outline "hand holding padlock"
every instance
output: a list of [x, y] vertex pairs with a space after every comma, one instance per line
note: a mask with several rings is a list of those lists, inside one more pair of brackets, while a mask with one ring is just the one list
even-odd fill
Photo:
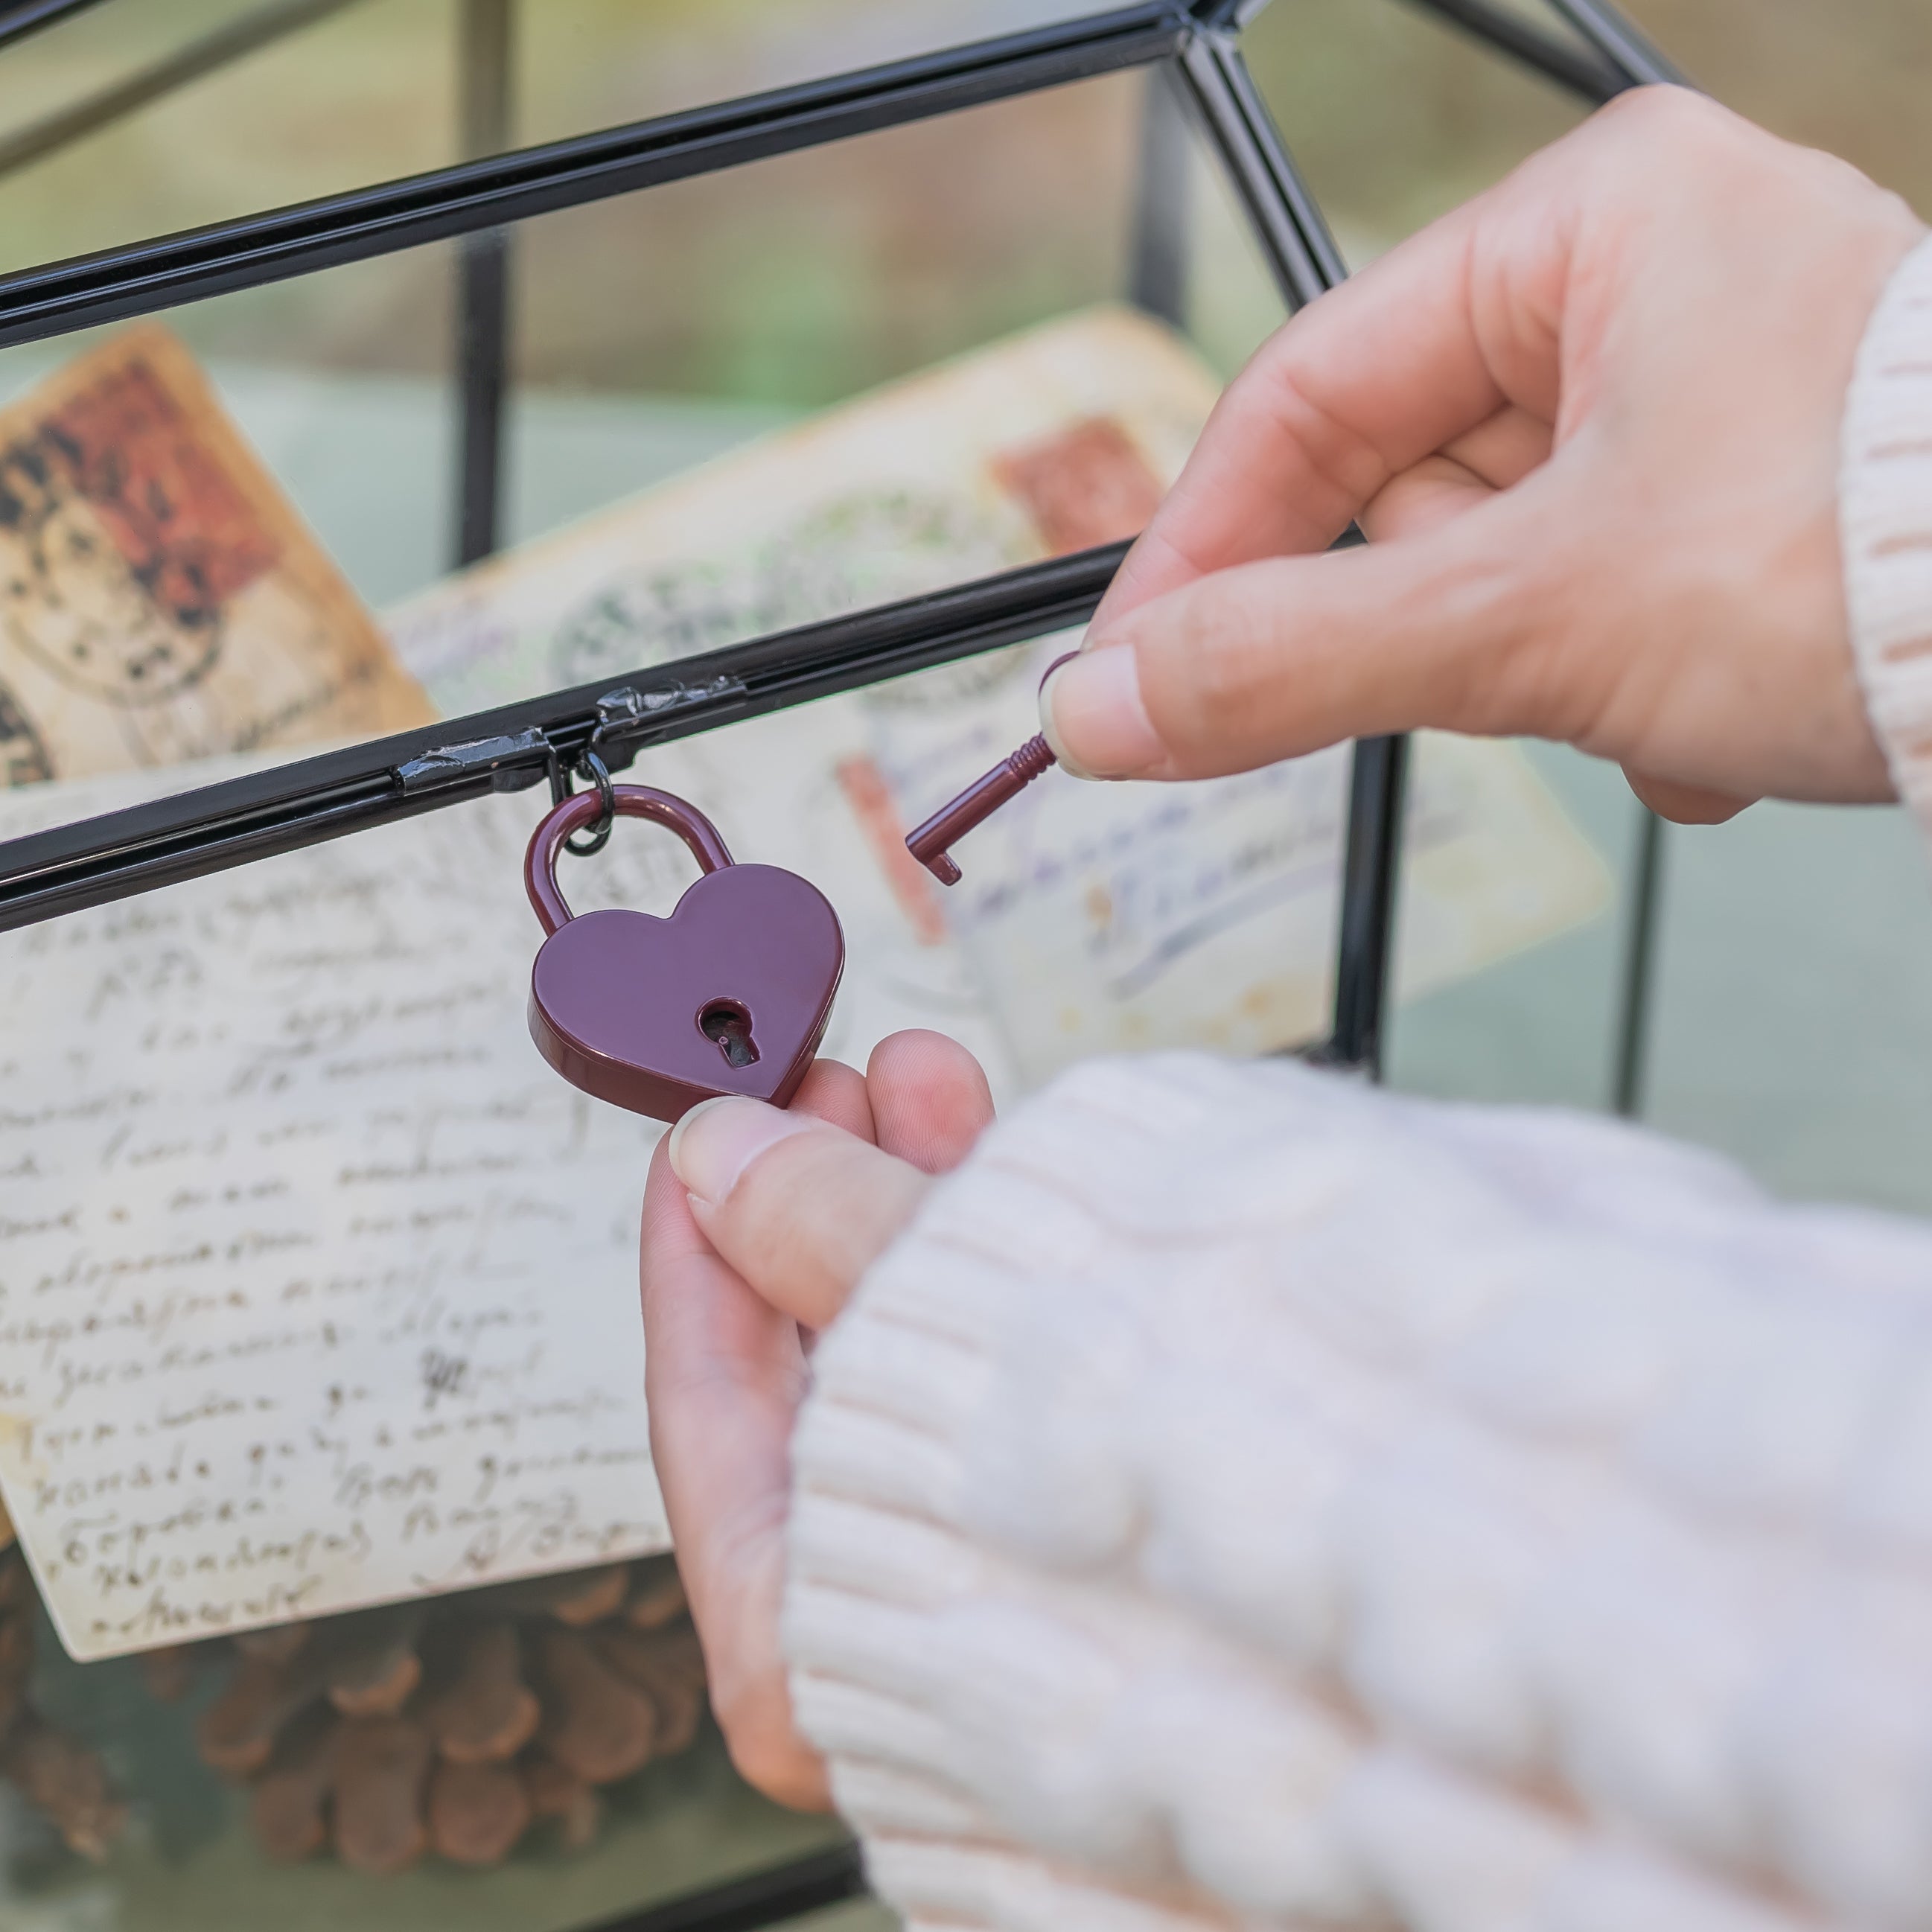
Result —
[[[701, 813], [669, 794], [647, 788], [623, 786], [578, 794], [556, 807], [536, 828], [525, 859], [526, 889], [548, 935], [533, 968], [528, 1021], [542, 1056], [572, 1084], [616, 1106], [670, 1123], [708, 1098], [735, 1094], [785, 1106], [794, 1096], [823, 1040], [844, 965], [843, 934], [833, 908], [808, 880], [775, 866], [735, 864], [715, 827]], [[566, 841], [607, 810], [652, 820], [676, 832], [703, 869], [668, 919], [621, 908], [574, 916], [558, 886], [555, 866]]]

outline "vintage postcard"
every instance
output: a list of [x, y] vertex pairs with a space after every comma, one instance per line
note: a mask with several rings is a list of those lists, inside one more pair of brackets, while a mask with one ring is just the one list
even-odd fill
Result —
[[188, 352], [163, 328], [148, 326], [83, 356], [0, 414], [0, 773], [13, 784], [403, 730], [434, 716], [419, 686], [400, 667], [354, 592], [240, 436]]

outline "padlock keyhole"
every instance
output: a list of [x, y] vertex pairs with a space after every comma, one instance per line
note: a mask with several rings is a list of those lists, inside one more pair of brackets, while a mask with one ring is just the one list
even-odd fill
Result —
[[753, 1039], [750, 1015], [735, 1001], [718, 1000], [709, 1004], [699, 1016], [699, 1029], [718, 1046], [728, 1064], [736, 1070], [755, 1064], [760, 1057]]

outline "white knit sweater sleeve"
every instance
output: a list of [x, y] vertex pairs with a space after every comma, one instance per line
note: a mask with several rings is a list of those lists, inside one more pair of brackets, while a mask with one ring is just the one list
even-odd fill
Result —
[[831, 1760], [838, 1802], [866, 1839], [874, 1882], [914, 1927], [1024, 1932], [1176, 1932], [1206, 1927], [1415, 1928], [1418, 1932], [1766, 1932], [1826, 1924], [1918, 1931], [1932, 1924], [1932, 1233], [1870, 1215], [1778, 1207], [1726, 1166], [1612, 1124], [1553, 1113], [1462, 1109], [1402, 1100], [1298, 1066], [1184, 1058], [1090, 1065], [1000, 1124], [871, 1274], [815, 1355], [816, 1385], [799, 1430], [787, 1641], [800, 1723]]
[[1886, 752], [1896, 787], [1932, 842], [1932, 241], [1924, 242], [1904, 261], [1881, 300], [1863, 343], [1844, 421], [1840, 523], [1852, 638], [1868, 712]]

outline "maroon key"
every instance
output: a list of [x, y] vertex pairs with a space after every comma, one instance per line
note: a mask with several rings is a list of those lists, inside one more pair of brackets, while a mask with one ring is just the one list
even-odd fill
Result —
[[[1044, 735], [1036, 736], [914, 830], [904, 841], [908, 850], [945, 886], [958, 884], [963, 875], [948, 848], [1057, 764], [1055, 755]], [[1070, 652], [1054, 660], [1042, 677], [1041, 688], [1057, 670], [1078, 653]]]
[[599, 817], [604, 802], [598, 791], [584, 792], [560, 805], [538, 826], [526, 854], [526, 889], [548, 936], [533, 967], [528, 1022], [543, 1058], [574, 1086], [618, 1106], [670, 1123], [706, 1098], [738, 1094], [785, 1106], [794, 1095], [823, 1040], [844, 966], [843, 933], [831, 904], [808, 881], [780, 868], [734, 863], [716, 829], [703, 814], [667, 793], [626, 785], [609, 793], [616, 814], [650, 818], [676, 832], [704, 870], [667, 919], [622, 908], [574, 916], [558, 887], [555, 866], [564, 841]]

